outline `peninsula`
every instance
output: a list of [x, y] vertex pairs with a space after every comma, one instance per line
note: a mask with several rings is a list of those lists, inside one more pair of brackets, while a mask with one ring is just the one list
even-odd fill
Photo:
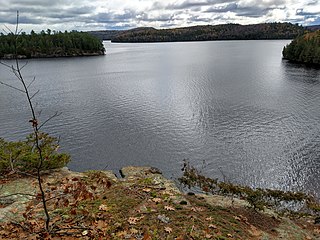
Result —
[[0, 59], [14, 59], [16, 54], [18, 58], [43, 58], [62, 57], [85, 56], [89, 56], [104, 55], [105, 51], [102, 41], [88, 33], [75, 31], [69, 32], [59, 32], [48, 30], [46, 31], [42, 31], [38, 34], [33, 31], [30, 34], [22, 33], [17, 38], [14, 34], [0, 35]]
[[320, 30], [318, 30], [314, 32], [305, 33], [304, 35], [300, 36], [295, 39], [288, 45], [283, 49], [283, 58], [294, 62], [304, 63], [307, 64], [320, 65]]

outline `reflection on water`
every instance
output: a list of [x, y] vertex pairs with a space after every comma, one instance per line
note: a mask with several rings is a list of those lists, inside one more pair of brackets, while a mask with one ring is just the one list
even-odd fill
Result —
[[[192, 165], [202, 169], [206, 174], [220, 178], [222, 172], [229, 180], [253, 186], [307, 191], [320, 196], [320, 162], [318, 153], [320, 148], [319, 132], [320, 80], [319, 69], [307, 68], [281, 60], [281, 50], [289, 41], [222, 41], [217, 42], [160, 43], [150, 44], [116, 44], [106, 43], [107, 55], [99, 57], [64, 59], [32, 60], [24, 70], [24, 75], [29, 79], [36, 75], [37, 81], [36, 88], [41, 90], [37, 100], [43, 118], [56, 111], [63, 112], [61, 116], [48, 125], [46, 130], [56, 135], [60, 135], [62, 148], [72, 154], [73, 160], [69, 165], [71, 169], [78, 170], [110, 168], [116, 170], [126, 165], [151, 165], [162, 169], [166, 176], [176, 176], [179, 172], [183, 159], [189, 159]], [[0, 136], [10, 139], [23, 138], [30, 130], [27, 122], [28, 112], [24, 97], [19, 93], [0, 87]], [[1, 69], [1, 76], [11, 83], [14, 79], [9, 72]]]

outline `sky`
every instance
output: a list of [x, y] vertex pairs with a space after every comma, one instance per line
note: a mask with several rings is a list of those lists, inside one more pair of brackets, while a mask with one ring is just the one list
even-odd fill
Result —
[[304, 25], [315, 25], [320, 24], [320, 0], [158, 0], [49, 0], [0, 0], [0, 32], [8, 31], [8, 28], [13, 29], [16, 21], [16, 11], [19, 10], [20, 28], [27, 33], [32, 30], [37, 31], [49, 29], [58, 31], [71, 30], [85, 31], [90, 30], [99, 30], [128, 29], [136, 27], [145, 27], [166, 28], [181, 27], [197, 25], [212, 25], [229, 23], [250, 24], [270, 22], [287, 22], [296, 23]]

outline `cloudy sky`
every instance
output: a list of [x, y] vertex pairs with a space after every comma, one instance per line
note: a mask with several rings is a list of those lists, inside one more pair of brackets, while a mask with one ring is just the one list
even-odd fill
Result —
[[8, 27], [12, 28], [15, 21], [16, 10], [20, 10], [20, 23], [24, 31], [28, 32], [32, 29], [36, 31], [49, 28], [53, 30], [92, 30], [115, 29], [126, 29], [135, 27], [150, 26], [158, 28], [180, 27], [194, 25], [234, 23], [247, 24], [267, 22], [282, 22], [287, 21], [304, 25], [311, 25], [320, 24], [320, 0], [157, 0], [42, 0], [0, 0], [0, 30], [4, 29]]

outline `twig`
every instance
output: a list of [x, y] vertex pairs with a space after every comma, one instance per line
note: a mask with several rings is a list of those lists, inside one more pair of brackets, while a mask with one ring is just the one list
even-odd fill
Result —
[[21, 92], [25, 94], [25, 91], [22, 90], [9, 84], [3, 83], [5, 82], [0, 81], [0, 84], [4, 85], [8, 87], [16, 90]]
[[31, 101], [40, 91], [41, 90], [37, 90], [30, 98]]
[[52, 120], [52, 119], [61, 115], [61, 113], [56, 112], [55, 114], [50, 117], [45, 121], [38, 127], [39, 130], [47, 123]]
[[30, 87], [34, 82], [36, 79], [36, 77], [34, 77], [32, 81], [28, 84], [27, 88], [31, 88]]

